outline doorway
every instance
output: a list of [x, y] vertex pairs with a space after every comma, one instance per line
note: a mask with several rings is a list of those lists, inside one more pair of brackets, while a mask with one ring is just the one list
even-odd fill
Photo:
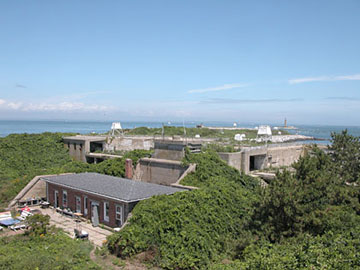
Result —
[[92, 201], [91, 204], [91, 218], [92, 224], [95, 228], [96, 227], [99, 225], [99, 203], [94, 201]]
[[84, 196], [84, 216], [87, 216], [88, 214], [88, 197], [86, 196]]
[[54, 192], [54, 207], [57, 208], [59, 207], [59, 193], [56, 189]]
[[266, 155], [252, 155], [254, 156], [250, 156], [249, 165], [249, 169], [250, 171], [259, 170], [263, 169], [265, 166]]

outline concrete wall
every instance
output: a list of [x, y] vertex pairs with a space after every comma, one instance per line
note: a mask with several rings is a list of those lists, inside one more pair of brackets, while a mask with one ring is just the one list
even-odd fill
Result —
[[67, 141], [65, 142], [64, 143], [64, 147], [69, 150], [69, 155], [76, 160], [86, 162], [86, 157], [85, 155], [86, 151], [86, 147], [89, 147], [89, 144], [85, 142], [81, 141]]
[[137, 149], [149, 150], [153, 148], [154, 146], [154, 142], [152, 138], [134, 137], [117, 137], [113, 138], [109, 138], [106, 145], [105, 146], [105, 150], [110, 151], [131, 151]]
[[289, 166], [298, 160], [300, 156], [304, 154], [304, 145], [282, 145], [278, 146], [273, 146], [253, 147], [243, 148], [240, 152], [232, 153], [219, 153], [220, 158], [224, 160], [229, 165], [245, 173], [249, 173], [251, 165], [250, 163], [251, 157], [254, 157], [254, 169], [262, 169], [272, 167], [277, 168], [283, 166]]
[[221, 159], [225, 161], [228, 165], [235, 168], [240, 171], [242, 170], [242, 166], [241, 168], [242, 162], [242, 152], [229, 153], [225, 152], [220, 152], [222, 153], [218, 153]]
[[136, 169], [135, 175], [135, 179], [150, 183], [166, 185], [170, 185], [177, 182], [177, 181], [186, 170], [188, 168], [181, 166], [181, 162], [168, 160], [164, 160], [151, 158], [143, 158], [140, 159]]
[[285, 166], [289, 166], [299, 159], [304, 153], [304, 146], [302, 145], [297, 145], [295, 146], [277, 147], [268, 149], [268, 166], [277, 167]]
[[185, 151], [184, 150], [186, 146], [183, 141], [177, 142], [179, 141], [171, 141], [167, 140], [163, 141], [162, 140], [160, 141], [155, 141], [153, 157], [158, 159], [177, 160], [179, 161], [183, 159], [185, 155]]

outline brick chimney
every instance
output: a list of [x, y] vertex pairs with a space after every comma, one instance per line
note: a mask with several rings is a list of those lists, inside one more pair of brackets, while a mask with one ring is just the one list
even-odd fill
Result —
[[130, 159], [126, 159], [125, 164], [125, 178], [130, 179], [134, 178], [133, 177], [133, 173], [132, 160]]

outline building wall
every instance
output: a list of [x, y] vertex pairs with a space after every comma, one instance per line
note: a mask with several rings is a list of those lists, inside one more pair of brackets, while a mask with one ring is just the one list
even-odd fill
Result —
[[112, 151], [131, 151], [137, 149], [149, 150], [153, 148], [154, 146], [154, 142], [152, 138], [146, 138], [126, 137], [116, 137], [108, 140], [107, 144], [105, 146], [105, 150]]
[[183, 142], [171, 141], [166, 140], [164, 141], [160, 140], [162, 141], [155, 141], [153, 158], [171, 160], [175, 160], [179, 161], [183, 159], [185, 155], [185, 146]]
[[186, 171], [187, 167], [183, 167], [180, 162], [169, 161], [165, 160], [157, 160], [146, 158], [140, 160], [135, 173], [136, 179], [141, 181], [146, 182], [157, 184], [169, 185], [177, 182], [177, 181], [185, 171]]
[[[59, 194], [59, 207], [64, 209], [62, 197], [65, 189], [67, 192], [67, 196], [68, 200], [66, 208], [70, 208], [74, 213], [76, 210], [76, 201], [75, 196], [79, 196], [81, 199], [81, 212], [86, 219], [91, 219], [91, 202], [94, 201], [99, 203], [99, 222], [106, 225], [110, 227], [118, 227], [116, 223], [115, 212], [115, 205], [123, 205], [123, 218], [122, 223], [124, 223], [129, 213], [133, 208], [137, 202], [129, 204], [99, 196], [97, 196], [84, 192], [74, 190], [50, 183], [47, 183], [47, 189], [48, 199], [47, 197], [49, 203], [54, 206], [55, 202], [55, 190], [57, 190]], [[104, 202], [109, 202], [109, 222], [104, 220]], [[85, 215], [84, 210], [84, 197], [87, 196], [88, 198], [87, 209], [88, 207], [88, 213], [89, 214]]]
[[232, 153], [220, 152], [222, 153], [218, 153], [221, 159], [225, 161], [228, 165], [235, 168], [240, 171], [243, 169], [241, 169], [242, 161], [242, 152], [238, 152]]
[[295, 145], [297, 146], [277, 147], [273, 148], [269, 148], [268, 153], [268, 162], [269, 162], [268, 166], [277, 167], [285, 166], [289, 166], [291, 165], [301, 157], [304, 153], [304, 146], [302, 145]]
[[69, 155], [76, 160], [86, 162], [86, 158], [85, 154], [86, 152], [86, 148], [89, 148], [89, 142], [83, 141], [74, 141], [66, 140], [68, 141], [64, 141], [64, 147], [69, 150]]

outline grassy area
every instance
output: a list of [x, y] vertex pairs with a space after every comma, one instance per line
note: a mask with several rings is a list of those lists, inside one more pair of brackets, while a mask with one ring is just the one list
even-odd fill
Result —
[[44, 235], [37, 236], [19, 235], [8, 237], [0, 237], [0, 269], [15, 270], [32, 270], [36, 269], [41, 270], [55, 269], [64, 270], [98, 270], [102, 269], [90, 259], [89, 253], [93, 247], [88, 241], [78, 241], [72, 239], [62, 231], [54, 230]]
[[[256, 138], [257, 134], [257, 130], [247, 129], [234, 130], [220, 129], [198, 128], [185, 128], [185, 133], [187, 137], [195, 137], [195, 135], [199, 135], [204, 138], [224, 138], [233, 139], [236, 134], [245, 134], [247, 138], [252, 139]], [[162, 128], [154, 128], [140, 127], [137, 128], [125, 130], [125, 134], [130, 135], [139, 135], [158, 136], [162, 136]], [[164, 126], [164, 136], [184, 136], [184, 128], [182, 127]], [[273, 130], [274, 135], [281, 131], [281, 133], [285, 135], [289, 133], [285, 130]]]

